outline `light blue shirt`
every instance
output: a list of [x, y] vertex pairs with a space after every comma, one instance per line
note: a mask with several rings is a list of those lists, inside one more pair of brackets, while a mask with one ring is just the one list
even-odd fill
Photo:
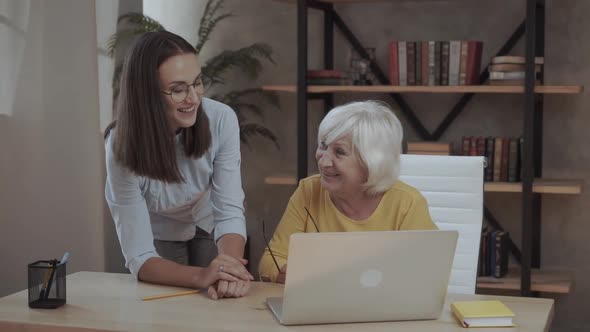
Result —
[[194, 238], [196, 226], [214, 235], [215, 242], [224, 234], [233, 233], [240, 234], [246, 241], [246, 229], [243, 204], [244, 196], [241, 184], [240, 166], [241, 158], [238, 120], [232, 109], [223, 104], [204, 97], [201, 110], [205, 111], [209, 120], [212, 139], [211, 147], [198, 159], [187, 157], [177, 135], [176, 140], [177, 165], [186, 182], [182, 183], [168, 183], [136, 175], [116, 162], [112, 147], [112, 132], [105, 143], [107, 176], [105, 190], [105, 196], [114, 220], [126, 267], [136, 276], [142, 266], [150, 257], [159, 257], [153, 243], [153, 239], [172, 241], [186, 241]]

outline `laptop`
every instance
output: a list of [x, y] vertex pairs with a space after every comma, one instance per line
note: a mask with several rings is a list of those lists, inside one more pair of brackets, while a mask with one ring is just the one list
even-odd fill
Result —
[[267, 304], [282, 325], [290, 325], [438, 319], [443, 307], [458, 236], [457, 231], [424, 231], [333, 232], [329, 233], [295, 233], [290, 237], [288, 268], [283, 297], [267, 298]]

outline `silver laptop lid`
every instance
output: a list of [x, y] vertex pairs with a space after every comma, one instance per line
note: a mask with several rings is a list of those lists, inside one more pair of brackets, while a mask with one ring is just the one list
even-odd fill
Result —
[[288, 269], [283, 301], [282, 324], [338, 323], [401, 320], [435, 319], [439, 317], [443, 307], [458, 235], [457, 231], [380, 231], [370, 232], [299, 233], [292, 235], [290, 239]]

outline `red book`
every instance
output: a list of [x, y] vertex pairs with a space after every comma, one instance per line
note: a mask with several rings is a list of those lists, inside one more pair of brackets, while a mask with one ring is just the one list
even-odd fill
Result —
[[335, 70], [324, 69], [320, 70], [308, 70], [307, 73], [307, 77], [310, 78], [341, 78], [342, 76], [342, 72], [338, 70]]
[[468, 41], [467, 59], [466, 68], [466, 85], [478, 85], [481, 68], [481, 60], [483, 47], [483, 43], [480, 41]]
[[486, 147], [485, 138], [481, 136], [480, 136], [478, 137], [477, 138], [477, 155], [480, 156], [485, 156], [486, 151]]
[[394, 42], [390, 42], [389, 49], [389, 61], [390, 84], [393, 85], [400, 85], [399, 78], [399, 62], [398, 49], [398, 45], [397, 41], [392, 41]]
[[463, 136], [462, 139], [462, 155], [467, 156], [469, 155], [471, 140], [472, 138], [469, 136]]
[[469, 155], [472, 156], [477, 156], [478, 154], [478, 138], [474, 136], [470, 138], [470, 144]]

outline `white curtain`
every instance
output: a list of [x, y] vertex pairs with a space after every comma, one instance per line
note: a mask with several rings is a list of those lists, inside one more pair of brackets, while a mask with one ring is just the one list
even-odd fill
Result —
[[0, 46], [0, 81], [0, 114], [8, 115], [12, 115], [14, 106], [16, 88], [26, 44], [26, 34], [28, 27], [30, 0], [0, 0]]
[[113, 92], [112, 85], [112, 80], [114, 69], [114, 60], [107, 55], [106, 45], [110, 36], [116, 32], [117, 24], [118, 6], [119, 0], [100, 0], [95, 2], [96, 10], [97, 37], [98, 47], [97, 61], [98, 65], [99, 87], [100, 128], [102, 132], [112, 120], [112, 96]]

